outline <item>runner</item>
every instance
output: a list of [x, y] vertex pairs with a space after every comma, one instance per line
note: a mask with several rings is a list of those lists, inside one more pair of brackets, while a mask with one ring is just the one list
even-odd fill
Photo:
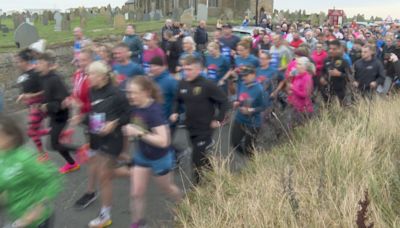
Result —
[[240, 38], [232, 34], [232, 26], [229, 24], [224, 24], [222, 27], [222, 31], [223, 35], [222, 36], [219, 40], [221, 48], [221, 51], [222, 55], [231, 60], [231, 65], [233, 62], [233, 57], [234, 57], [236, 53], [236, 49], [237, 45], [240, 41]]
[[177, 203], [182, 200], [182, 193], [178, 187], [174, 184], [172, 171], [174, 166], [174, 153], [170, 146], [171, 140], [168, 124], [161, 104], [162, 100], [161, 94], [155, 84], [149, 79], [145, 77], [137, 77], [128, 84], [128, 96], [130, 103], [133, 107], [131, 120], [134, 121], [124, 127], [124, 132], [126, 136], [132, 136], [138, 138], [138, 149], [134, 154], [133, 162], [135, 165], [131, 170], [132, 222], [133, 220], [132, 228], [145, 227], [144, 217], [145, 209], [145, 196], [150, 177], [153, 176], [160, 188]]
[[179, 59], [182, 52], [182, 49], [180, 44], [177, 39], [173, 34], [172, 30], [168, 30], [164, 32], [164, 38], [167, 39], [166, 48], [165, 46], [168, 65], [169, 72], [173, 73], [171, 74], [176, 74], [177, 72], [177, 67], [179, 64]]
[[11, 227], [23, 227], [32, 228], [30, 227], [48, 228], [55, 227], [52, 225], [53, 209], [53, 201], [61, 190], [62, 179], [57, 172], [56, 167], [50, 163], [41, 163], [37, 162], [33, 152], [23, 146], [24, 142], [24, 136], [14, 120], [6, 116], [1, 115], [0, 120], [0, 195], [5, 198], [9, 217], [13, 222]]
[[346, 95], [346, 88], [347, 80], [349, 80], [349, 73], [350, 69], [347, 63], [343, 58], [343, 54], [341, 50], [341, 44], [338, 40], [330, 41], [329, 48], [329, 57], [325, 61], [323, 72], [320, 82], [323, 88], [322, 95], [325, 101], [329, 103], [332, 101], [333, 96], [337, 97], [342, 105], [344, 104], [344, 100]]
[[60, 155], [68, 162], [58, 170], [63, 174], [78, 170], [81, 166], [70, 156], [70, 151], [76, 151], [77, 148], [60, 142], [60, 136], [68, 121], [69, 115], [69, 111], [67, 107], [65, 107], [63, 103], [69, 95], [65, 85], [59, 75], [55, 72], [56, 66], [56, 58], [54, 52], [48, 50], [39, 56], [36, 70], [40, 73], [44, 94], [44, 102], [40, 108], [42, 112], [46, 112], [50, 118], [50, 139], [52, 148], [60, 153]]
[[313, 82], [312, 80], [313, 76], [309, 73], [309, 69], [314, 67], [313, 65], [307, 57], [300, 57], [296, 59], [296, 71], [289, 76], [293, 78], [290, 79], [291, 82], [289, 90], [288, 101], [291, 107], [290, 118], [288, 125], [290, 129], [299, 124], [303, 123], [305, 119], [309, 118], [313, 110], [313, 105], [311, 100], [313, 89]]
[[239, 77], [241, 78], [242, 82], [239, 86], [237, 99], [234, 103], [234, 108], [237, 109], [231, 133], [231, 142], [234, 149], [238, 152], [249, 157], [253, 156], [256, 137], [260, 130], [262, 121], [261, 118], [261, 112], [263, 112], [265, 108], [265, 99], [264, 97], [265, 93], [261, 84], [256, 79], [256, 69], [251, 65], [245, 65], [240, 67]]
[[143, 55], [143, 60], [142, 58], [144, 73], [148, 75], [150, 68], [150, 62], [154, 57], [159, 56], [166, 62], [166, 57], [165, 53], [162, 49], [158, 47], [158, 38], [156, 34], [154, 33], [146, 33], [143, 38], [144, 40], [144, 44], [148, 47], [144, 50]]
[[256, 69], [256, 81], [263, 85], [264, 93], [264, 100], [265, 106], [266, 108], [270, 108], [273, 104], [272, 105], [272, 100], [271, 98], [272, 92], [276, 90], [278, 86], [280, 81], [284, 80], [283, 76], [279, 74], [278, 73], [277, 69], [273, 68], [270, 66], [271, 56], [269, 53], [265, 52], [261, 52], [259, 58], [260, 62], [260, 66]]
[[28, 122], [29, 126], [28, 128], [27, 135], [31, 138], [35, 145], [39, 154], [39, 160], [44, 161], [48, 160], [48, 154], [43, 148], [41, 137], [49, 133], [49, 129], [42, 129], [42, 123], [46, 116], [46, 113], [42, 112], [39, 107], [43, 101], [43, 90], [42, 86], [40, 82], [40, 77], [36, 71], [35, 73], [34, 65], [31, 63], [35, 60], [33, 54], [32, 50], [26, 49], [18, 53], [15, 58], [16, 64], [23, 73], [18, 79], [18, 83], [21, 87], [21, 93], [18, 98], [16, 102], [22, 102], [29, 106]]
[[[212, 137], [213, 129], [217, 128], [221, 126], [221, 122], [225, 119], [225, 115], [229, 107], [228, 101], [226, 95], [217, 86], [200, 75], [202, 68], [200, 60], [192, 56], [185, 57], [185, 64], [183, 67], [185, 75], [185, 79], [179, 82], [178, 93], [176, 97], [172, 115], [171, 115], [170, 119], [172, 123], [177, 122], [179, 114], [178, 113], [180, 104], [183, 104], [186, 112], [186, 123], [193, 149], [193, 155], [192, 159], [195, 166], [194, 176], [195, 174], [194, 184], [197, 185], [200, 181], [201, 171], [205, 168], [210, 168], [211, 164], [207, 156], [207, 150], [213, 143]], [[216, 109], [218, 109], [218, 115], [216, 115]]]
[[100, 184], [102, 206], [98, 217], [89, 223], [89, 227], [94, 228], [106, 227], [111, 225], [112, 183], [113, 176], [116, 165], [116, 160], [123, 150], [124, 144], [124, 139], [121, 128], [129, 122], [129, 105], [123, 93], [111, 83], [111, 76], [109, 73], [109, 68], [104, 62], [95, 62], [90, 64], [87, 70], [91, 89], [90, 93], [91, 107], [91, 111], [85, 119], [85, 123], [88, 124], [90, 135], [90, 149], [95, 151], [95, 165], [98, 176], [98, 181]]
[[226, 57], [221, 55], [220, 48], [219, 44], [215, 42], [210, 42], [212, 43], [209, 43], [207, 48], [208, 52], [206, 55], [205, 60], [205, 65], [207, 72], [207, 78], [216, 84], [218, 84], [227, 94], [227, 87], [223, 79], [226, 74], [230, 68], [230, 61]]
[[385, 73], [383, 65], [379, 59], [375, 58], [375, 47], [369, 45], [365, 45], [362, 49], [362, 59], [358, 60], [354, 65], [354, 76], [355, 80], [352, 85], [359, 90], [363, 96], [369, 95], [370, 99], [374, 93], [379, 85], [383, 85], [385, 78]]
[[143, 75], [144, 72], [142, 68], [139, 64], [132, 62], [130, 58], [130, 51], [129, 46], [124, 43], [120, 43], [115, 46], [113, 50], [113, 54], [115, 61], [115, 63], [112, 68], [117, 77], [117, 84], [121, 87], [119, 88], [124, 89], [126, 84], [127, 80], [134, 77], [135, 76], [139, 75]]
[[139, 36], [135, 34], [135, 26], [131, 24], [128, 24], [126, 28], [125, 35], [123, 38], [122, 42], [127, 44], [129, 47], [131, 54], [131, 60], [136, 63], [139, 64], [141, 64], [141, 59], [143, 52], [143, 44]]
[[314, 90], [318, 89], [319, 87], [320, 78], [322, 74], [324, 66], [325, 61], [328, 56], [328, 53], [323, 49], [324, 43], [320, 42], [318, 42], [316, 46], [316, 50], [313, 51], [311, 55], [311, 57], [315, 64], [316, 69], [316, 73], [314, 77], [313, 76], [314, 86]]

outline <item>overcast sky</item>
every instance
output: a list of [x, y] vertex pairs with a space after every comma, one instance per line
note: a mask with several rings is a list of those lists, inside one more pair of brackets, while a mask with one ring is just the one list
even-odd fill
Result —
[[[347, 15], [353, 15], [359, 13], [363, 13], [367, 16], [375, 15], [386, 18], [389, 14], [394, 18], [400, 18], [400, 0], [275, 0], [275, 9], [288, 9], [292, 10], [305, 9], [309, 12], [327, 11], [328, 8], [336, 7], [338, 9], [344, 9]], [[79, 7], [83, 5], [87, 7], [94, 6], [104, 6], [110, 3], [113, 7], [120, 6], [125, 3], [126, 0], [54, 0], [0, 0], [0, 8], [4, 11], [16, 9], [22, 9], [55, 8], [62, 9]]]

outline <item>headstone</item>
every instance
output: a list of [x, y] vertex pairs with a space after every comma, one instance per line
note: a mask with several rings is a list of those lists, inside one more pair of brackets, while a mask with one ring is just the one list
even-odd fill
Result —
[[197, 13], [197, 19], [198, 21], [203, 20], [207, 20], [208, 18], [208, 6], [204, 4], [198, 4]]
[[250, 19], [252, 18], [252, 12], [249, 8], [245, 11], [245, 15]]
[[180, 22], [185, 24], [189, 27], [191, 27], [191, 26], [193, 22], [194, 18], [191, 13], [187, 12], [185, 12], [181, 15], [180, 20]]
[[142, 11], [140, 10], [136, 12], [135, 17], [136, 15], [136, 20], [139, 21], [143, 21], [144, 19], [144, 15]]
[[175, 21], [179, 20], [182, 14], [183, 10], [180, 8], [174, 8], [172, 12], [172, 19]]
[[23, 24], [19, 25], [15, 32], [14, 37], [15, 42], [19, 48], [24, 48], [28, 47], [33, 43], [37, 42], [39, 40], [39, 36], [36, 27], [33, 26], [27, 23], [21, 23]]
[[234, 14], [232, 9], [230, 8], [225, 8], [224, 11], [225, 15], [226, 15], [228, 20], [231, 21], [234, 19]]
[[87, 24], [87, 19], [84, 17], [80, 17], [80, 27], [82, 28], [86, 28]]
[[45, 12], [42, 16], [42, 24], [45, 26], [47, 26], [49, 22], [48, 14], [46, 13]]
[[34, 23], [38, 23], [39, 21], [39, 15], [36, 13], [35, 12], [32, 16], [32, 20], [33, 18]]
[[154, 20], [157, 21], [161, 20], [162, 15], [157, 11], [156, 11], [154, 15]]
[[60, 12], [56, 12], [54, 15], [54, 18], [56, 22], [55, 24], [55, 28], [54, 31], [61, 31], [62, 29], [62, 20], [63, 18]]
[[5, 25], [1, 24], [0, 27], [3, 34], [5, 34], [9, 32], [9, 28]]
[[150, 21], [151, 19], [151, 17], [149, 13], [145, 13], [143, 16], [143, 21]]
[[106, 11], [105, 15], [104, 15], [106, 19], [107, 23], [109, 26], [113, 26], [113, 20], [111, 12], [107, 11]]
[[130, 11], [129, 13], [128, 11], [128, 20], [134, 20], [135, 18], [135, 14], [134, 13]]
[[53, 21], [56, 19], [54, 18], [55, 14], [53, 12], [49, 11], [48, 12], [48, 17], [49, 21]]
[[61, 28], [62, 31], [69, 31], [71, 30], [70, 19], [69, 14], [63, 14]]
[[121, 29], [125, 28], [126, 26], [126, 24], [124, 16], [120, 14], [117, 14], [114, 18], [114, 28]]
[[126, 13], [124, 15], [125, 20], [129, 20], [129, 15], [130, 14]]

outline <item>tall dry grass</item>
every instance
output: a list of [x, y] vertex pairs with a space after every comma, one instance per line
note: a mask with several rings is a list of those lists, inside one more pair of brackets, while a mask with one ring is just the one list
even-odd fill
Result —
[[321, 116], [309, 122], [306, 126], [296, 129], [290, 142], [280, 146], [267, 153], [259, 150], [255, 157], [240, 174], [234, 174], [229, 171], [229, 161], [216, 161], [215, 171], [207, 176], [207, 184], [193, 191], [178, 209], [178, 227], [358, 227], [367, 227], [372, 224], [376, 227], [400, 227], [400, 180], [399, 173], [400, 127], [400, 99], [378, 100], [369, 106], [367, 101], [359, 105], [345, 110], [338, 108], [323, 111]]

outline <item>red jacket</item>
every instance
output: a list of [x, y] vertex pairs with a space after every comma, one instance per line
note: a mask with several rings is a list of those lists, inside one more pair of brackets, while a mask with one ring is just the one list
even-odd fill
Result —
[[293, 39], [291, 43], [290, 42], [290, 46], [297, 49], [303, 42], [301, 39], [295, 40]]
[[328, 56], [327, 52], [324, 50], [323, 49], [319, 55], [317, 51], [313, 51], [311, 58], [312, 58], [315, 63], [316, 69], [316, 76], [321, 76], [324, 65], [324, 62], [325, 60]]
[[90, 86], [88, 77], [82, 70], [78, 69], [74, 74], [72, 79], [73, 81], [73, 87], [72, 98], [82, 104], [80, 112], [80, 114], [85, 114], [89, 112], [91, 107], [90, 96], [89, 97], [90, 91]]

